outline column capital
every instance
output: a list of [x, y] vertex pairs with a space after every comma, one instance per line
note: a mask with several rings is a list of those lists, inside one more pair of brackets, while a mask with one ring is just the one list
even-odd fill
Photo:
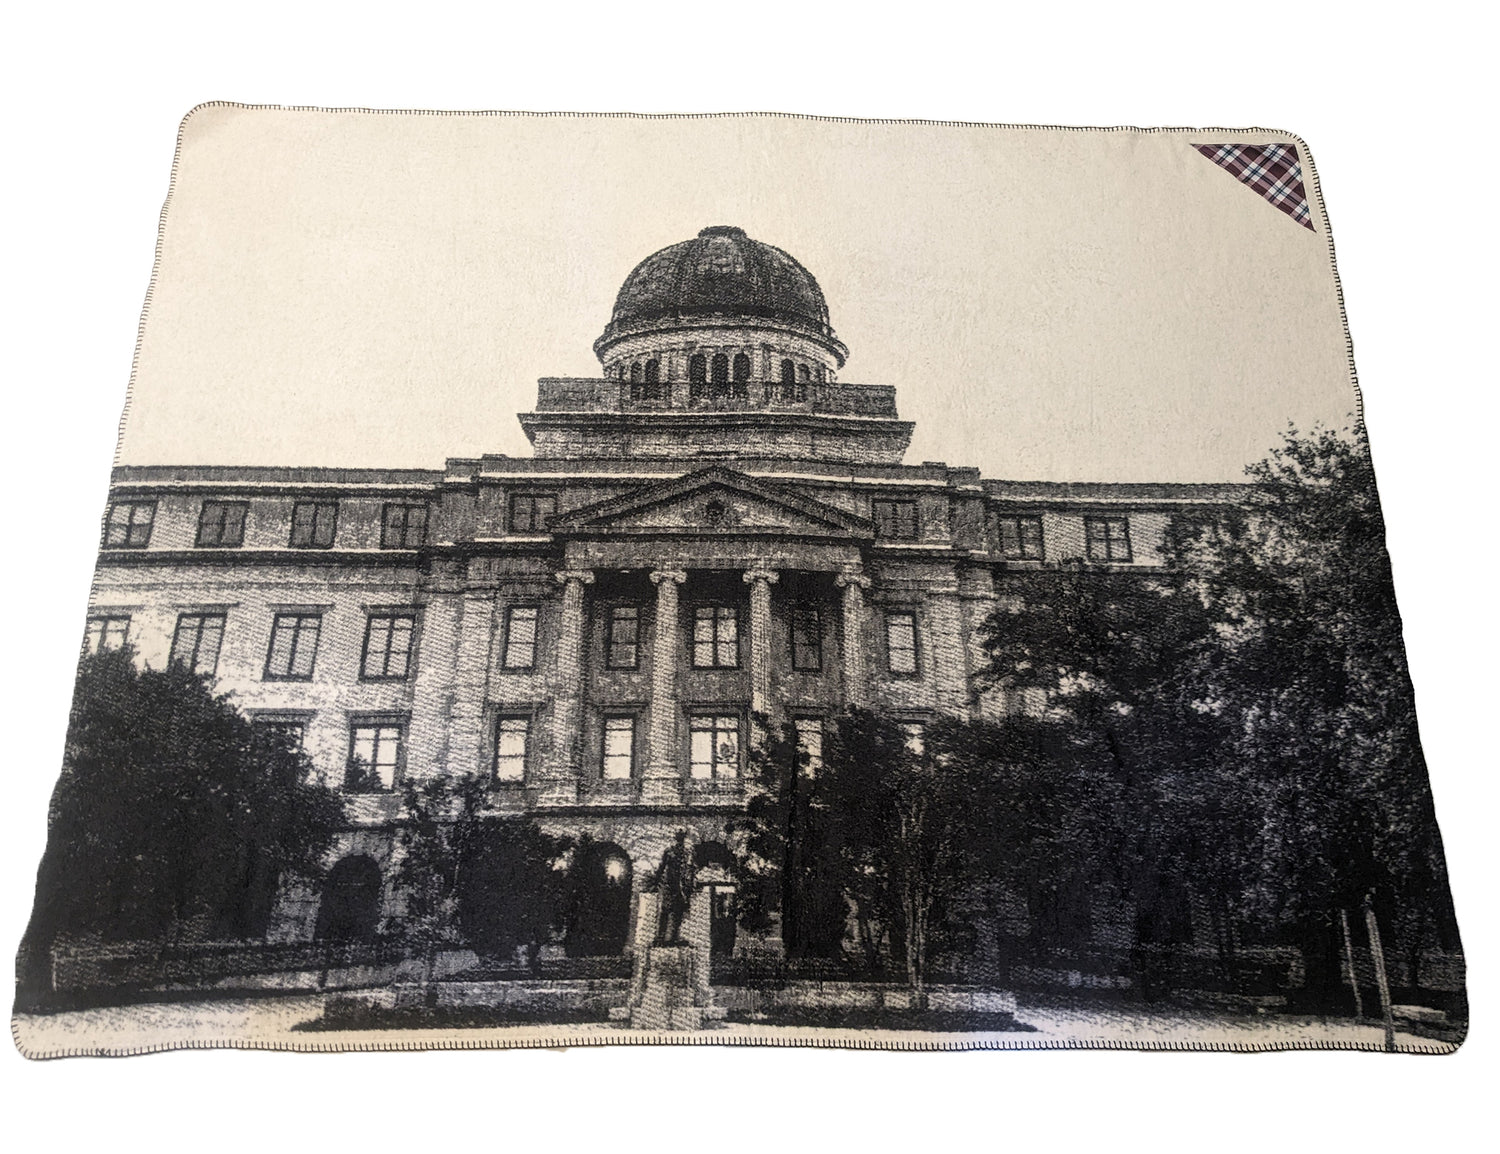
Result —
[[856, 586], [863, 590], [867, 590], [871, 584], [871, 579], [860, 571], [852, 569], [841, 571], [835, 578], [835, 583], [838, 587], [845, 588], [852, 586]]
[[553, 575], [559, 583], [566, 584], [574, 581], [584, 585], [594, 583], [595, 577], [592, 570], [576, 569], [558, 571]]
[[742, 574], [743, 581], [748, 584], [752, 584], [758, 581], [763, 581], [769, 584], [777, 582], [779, 578], [779, 572], [762, 566], [756, 566], [745, 570]]
[[687, 578], [687, 574], [684, 570], [668, 569], [652, 570], [649, 575], [652, 582], [659, 585], [663, 582], [670, 582], [674, 584], [683, 584]]

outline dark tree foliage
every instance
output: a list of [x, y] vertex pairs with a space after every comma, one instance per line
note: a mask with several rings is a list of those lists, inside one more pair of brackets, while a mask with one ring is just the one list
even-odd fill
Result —
[[549, 938], [562, 901], [564, 883], [557, 864], [571, 843], [544, 834], [532, 819], [486, 815], [487, 783], [478, 774], [457, 778], [436, 778], [402, 784], [402, 820], [397, 837], [400, 851], [392, 882], [405, 901], [400, 929], [409, 942], [425, 950], [429, 986], [440, 949], [466, 944], [482, 955], [505, 959], [524, 946], [533, 965], [541, 945]]
[[464, 939], [480, 955], [504, 960], [512, 957], [518, 948], [524, 948], [531, 966], [537, 965], [540, 949], [561, 922], [568, 878], [560, 863], [570, 844], [568, 839], [549, 836], [531, 819], [520, 817], [481, 817], [465, 822], [457, 832], [457, 915]]
[[1167, 538], [1168, 568], [1152, 577], [1088, 570], [1018, 578], [1014, 603], [992, 615], [983, 638], [995, 682], [1047, 691], [1050, 719], [1077, 730], [1066, 757], [1086, 748], [1109, 787], [1085, 799], [1096, 868], [1112, 874], [1139, 910], [1138, 938], [1146, 947], [1182, 936], [1184, 896], [1189, 890], [1207, 904], [1222, 957], [1228, 960], [1241, 933], [1269, 939], [1324, 926], [1373, 891], [1378, 908], [1429, 945], [1454, 938], [1441, 852], [1421, 753], [1374, 480], [1364, 436], [1291, 432], [1272, 456], [1248, 470], [1252, 482], [1242, 507], [1223, 517], [1176, 523]]
[[752, 786], [745, 815], [729, 823], [728, 832], [743, 834], [744, 851], [736, 861], [740, 924], [750, 931], [763, 931], [779, 912], [783, 944], [788, 958], [840, 958], [849, 917], [848, 880], [837, 847], [834, 819], [824, 795], [826, 778], [812, 774], [807, 755], [799, 746], [796, 729], [790, 722], [773, 730], [762, 718], [756, 717], [757, 739], [751, 746], [749, 765]]
[[37, 899], [26, 942], [38, 956], [60, 939], [121, 941], [263, 936], [278, 878], [293, 876], [314, 879], [344, 815], [336, 793], [310, 782], [308, 761], [301, 753], [258, 731], [225, 697], [213, 695], [202, 678], [175, 664], [163, 670], [139, 670], [128, 648], [86, 657], [80, 662], [60, 778], [51, 805], [48, 842], [39, 871]]

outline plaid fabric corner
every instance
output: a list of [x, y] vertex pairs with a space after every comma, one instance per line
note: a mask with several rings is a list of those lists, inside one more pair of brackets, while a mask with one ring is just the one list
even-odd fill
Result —
[[1194, 145], [1200, 153], [1224, 168], [1305, 227], [1316, 231], [1311, 219], [1311, 210], [1303, 183], [1300, 160], [1296, 147], [1288, 144], [1253, 145], [1231, 144]]

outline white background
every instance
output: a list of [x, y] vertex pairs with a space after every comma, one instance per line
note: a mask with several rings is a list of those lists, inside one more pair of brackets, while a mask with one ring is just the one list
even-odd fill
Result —
[[1053, 1053], [888, 1054], [698, 1048], [334, 1056], [184, 1052], [129, 1060], [32, 1063], [0, 1056], [3, 1132], [12, 1148], [380, 1148], [570, 1149], [590, 1141], [618, 1151], [652, 1147], [906, 1149], [1031, 1147], [1373, 1149], [1492, 1142], [1496, 1044], [1494, 629], [1495, 541], [1494, 211], [1493, 30], [1480, 6], [1110, 4], [833, 6], [790, 4], [588, 6], [259, 4], [30, 7], [4, 22], [6, 140], [4, 297], [5, 651], [0, 663], [6, 758], [0, 951], [11, 951], [23, 928], [61, 746], [98, 524], [179, 118], [203, 99], [339, 106], [665, 111], [759, 110], [1065, 124], [1266, 126], [1298, 132], [1314, 149], [1338, 250], [1431, 771], [1468, 958], [1474, 1034], [1457, 1056], [1444, 1059], [1308, 1053], [1263, 1056]]

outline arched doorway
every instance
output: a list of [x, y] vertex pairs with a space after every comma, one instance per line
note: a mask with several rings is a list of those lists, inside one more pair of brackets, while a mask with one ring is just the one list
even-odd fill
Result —
[[379, 925], [383, 883], [380, 868], [368, 855], [353, 855], [339, 860], [330, 871], [324, 886], [315, 928], [315, 937], [320, 940], [341, 941], [372, 941]]
[[584, 837], [577, 847], [569, 874], [571, 898], [563, 949], [570, 958], [623, 954], [630, 926], [632, 883], [632, 865], [629, 857], [618, 845]]
[[709, 903], [710, 923], [710, 951], [713, 956], [727, 957], [732, 955], [735, 942], [737, 919], [736, 888], [734, 882], [734, 860], [726, 846], [716, 841], [700, 841], [692, 848], [698, 887]]

